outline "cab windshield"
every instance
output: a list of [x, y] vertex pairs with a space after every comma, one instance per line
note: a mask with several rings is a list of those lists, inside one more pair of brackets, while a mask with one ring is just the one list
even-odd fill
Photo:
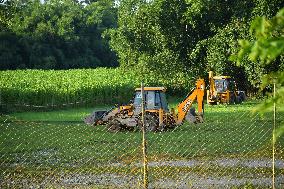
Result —
[[217, 92], [226, 92], [227, 90], [232, 91], [236, 90], [235, 89], [235, 82], [231, 79], [216, 79], [215, 82], [215, 87]]
[[[166, 99], [165, 93], [160, 91], [145, 91], [145, 100], [146, 104], [145, 109], [151, 109], [149, 110], [155, 109], [159, 109], [161, 108], [165, 110], [165, 111], [169, 111], [168, 109], [168, 105]], [[136, 91], [134, 101], [134, 106], [136, 107], [140, 107], [141, 105], [142, 100], [141, 91]]]
[[227, 89], [227, 80], [223, 79], [216, 79], [215, 82], [215, 87], [217, 92], [225, 92]]

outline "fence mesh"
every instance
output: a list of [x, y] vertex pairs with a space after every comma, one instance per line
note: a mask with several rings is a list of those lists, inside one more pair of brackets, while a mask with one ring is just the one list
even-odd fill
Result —
[[[91, 109], [78, 108], [73, 109], [37, 112], [32, 111], [28, 112], [16, 113], [1, 116], [0, 133], [0, 188], [143, 188], [143, 164], [142, 135], [141, 131], [109, 133], [105, 126], [86, 126], [81, 119], [89, 113]], [[204, 124], [192, 124], [186, 123], [172, 130], [163, 132], [146, 132], [149, 188], [242, 188], [246, 187], [259, 188], [272, 188], [272, 145], [273, 111], [262, 115], [250, 113], [259, 102], [249, 101], [239, 105], [231, 105], [205, 106]], [[275, 145], [275, 188], [284, 188], [284, 142], [283, 137], [278, 139]], [[284, 123], [284, 112], [279, 110], [276, 115], [276, 127]]]

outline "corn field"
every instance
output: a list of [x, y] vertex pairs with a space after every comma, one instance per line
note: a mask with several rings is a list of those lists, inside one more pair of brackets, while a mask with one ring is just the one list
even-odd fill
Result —
[[160, 78], [153, 73], [149, 73], [145, 77], [136, 73], [130, 72], [120, 69], [114, 69], [101, 68], [95, 69], [62, 70], [57, 71], [53, 70], [27, 70], [5, 71], [0, 71], [0, 104], [3, 106], [7, 105], [9, 109], [17, 105], [55, 107], [64, 104], [81, 104], [88, 105], [109, 104], [129, 102], [133, 95], [134, 88], [139, 86], [141, 80], [144, 80], [145, 84], [154, 86], [159, 85], [164, 86], [168, 88], [168, 92], [177, 93], [181, 91], [188, 91], [194, 84], [191, 79], [182, 74], [176, 74], [172, 79]]

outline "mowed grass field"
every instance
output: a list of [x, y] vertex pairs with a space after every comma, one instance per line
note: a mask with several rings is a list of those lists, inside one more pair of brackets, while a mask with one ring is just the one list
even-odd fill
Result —
[[[94, 110], [108, 109], [112, 106], [100, 106], [92, 108], [82, 108], [43, 112], [29, 112], [15, 113], [1, 116], [0, 133], [0, 161], [1, 179], [24, 177], [31, 177], [42, 181], [47, 175], [55, 175], [62, 172], [75, 173], [121, 173], [135, 175], [141, 175], [142, 151], [142, 134], [138, 132], [128, 132], [108, 133], [105, 126], [92, 127], [84, 124], [82, 119]], [[272, 138], [273, 116], [272, 112], [262, 115], [251, 113], [252, 109], [258, 105], [258, 101], [249, 101], [239, 105], [223, 105], [211, 106], [205, 105], [204, 123], [195, 125], [187, 123], [171, 131], [155, 133], [147, 133], [148, 156], [149, 162], [179, 160], [207, 160], [221, 158], [272, 158]], [[152, 170], [159, 175], [184, 171], [190, 171], [183, 167], [177, 168], [167, 168], [162, 170], [154, 169]], [[283, 137], [278, 140], [276, 147], [276, 158], [283, 159], [283, 152], [284, 142]], [[278, 111], [276, 125], [283, 123], [283, 111]], [[170, 106], [174, 107], [178, 104], [179, 100], [171, 99]], [[209, 171], [214, 172], [214, 170], [197, 169], [194, 171]]]

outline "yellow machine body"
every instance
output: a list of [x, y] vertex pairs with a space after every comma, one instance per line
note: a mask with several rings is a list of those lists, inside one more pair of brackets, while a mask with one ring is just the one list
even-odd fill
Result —
[[[144, 87], [145, 111], [145, 119], [147, 130], [152, 131], [161, 131], [176, 127], [177, 126], [182, 124], [186, 120], [194, 123], [198, 123], [203, 122], [203, 101], [205, 85], [204, 79], [198, 79], [196, 82], [196, 86], [177, 107], [176, 109], [169, 110], [165, 95], [166, 89], [165, 87]], [[94, 112], [89, 116], [85, 118], [85, 123], [95, 125], [104, 124], [108, 125], [108, 130], [114, 132], [122, 130], [133, 130], [137, 128], [141, 127], [141, 103], [142, 101], [141, 88], [135, 88], [135, 96], [133, 101], [131, 104], [120, 106], [109, 111], [106, 111], [98, 116], [98, 112]], [[195, 109], [191, 108], [194, 101], [197, 101], [197, 113], [195, 113]]]
[[230, 104], [235, 103], [241, 103], [245, 98], [245, 96], [244, 91], [238, 91], [237, 88], [236, 82], [229, 76], [213, 76], [213, 71], [209, 71], [209, 90], [207, 90], [207, 103], [211, 105], [222, 103]]

